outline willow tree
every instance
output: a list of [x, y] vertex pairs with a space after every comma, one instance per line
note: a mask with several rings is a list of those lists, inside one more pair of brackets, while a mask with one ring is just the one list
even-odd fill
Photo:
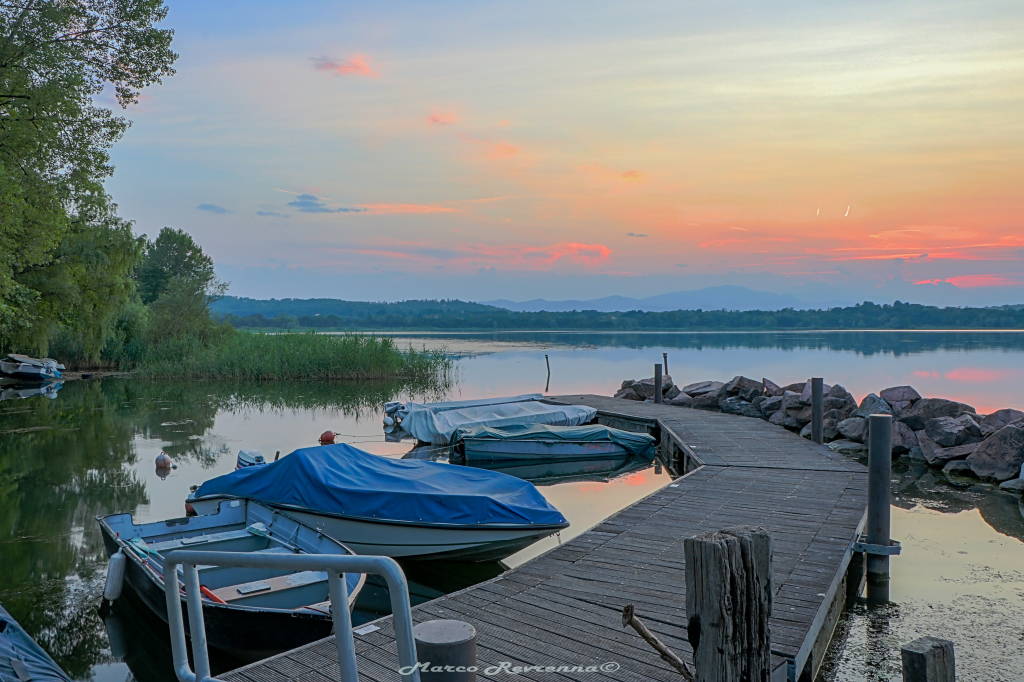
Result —
[[128, 222], [120, 218], [102, 183], [112, 172], [108, 149], [127, 130], [128, 121], [100, 102], [112, 98], [122, 109], [137, 101], [141, 89], [173, 73], [172, 31], [155, 26], [167, 15], [162, 0], [0, 0], [0, 343], [2, 348], [44, 352], [51, 335], [60, 328], [77, 334], [88, 357], [96, 357], [117, 315], [133, 294], [132, 273], [141, 256], [143, 243], [133, 236]]

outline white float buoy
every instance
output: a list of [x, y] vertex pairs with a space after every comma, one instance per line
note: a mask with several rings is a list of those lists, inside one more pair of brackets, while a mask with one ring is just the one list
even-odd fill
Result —
[[395, 420], [390, 416], [385, 416], [383, 419], [383, 424], [385, 428], [394, 426], [395, 422]]
[[111, 602], [119, 598], [122, 591], [124, 580], [127, 558], [120, 549], [109, 558], [108, 569], [103, 594], [104, 599]]

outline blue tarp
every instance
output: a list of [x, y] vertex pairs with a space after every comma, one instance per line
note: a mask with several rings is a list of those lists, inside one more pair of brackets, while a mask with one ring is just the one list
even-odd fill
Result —
[[53, 660], [23, 629], [4, 608], [0, 605], [0, 680], [21, 680], [25, 674], [34, 682], [70, 682], [70, 678]]
[[568, 525], [567, 521], [530, 482], [496, 472], [422, 460], [399, 460], [373, 455], [346, 444], [301, 448], [273, 463], [244, 468], [205, 482], [195, 493], [196, 498], [225, 495], [256, 500], [263, 503], [346, 517], [405, 523], [453, 525]]

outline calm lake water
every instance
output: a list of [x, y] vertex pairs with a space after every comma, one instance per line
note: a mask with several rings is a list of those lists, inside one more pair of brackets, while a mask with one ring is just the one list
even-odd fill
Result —
[[[816, 332], [804, 333], [606, 334], [524, 333], [396, 335], [401, 346], [443, 348], [457, 359], [450, 386], [425, 396], [399, 385], [303, 384], [238, 385], [110, 379], [67, 383], [53, 399], [9, 395], [0, 405], [0, 601], [78, 680], [170, 680], [166, 627], [126, 602], [104, 621], [97, 612], [106, 562], [94, 516], [128, 510], [144, 521], [179, 516], [190, 485], [233, 469], [238, 448], [257, 449], [269, 454], [314, 444], [319, 433], [328, 428], [371, 452], [400, 458], [412, 444], [383, 442], [380, 406], [385, 400], [462, 398], [544, 391], [548, 379], [544, 355], [550, 356], [550, 393], [590, 392], [610, 394], [624, 378], [650, 377], [652, 364], [668, 351], [671, 375], [679, 383], [744, 374], [787, 383], [815, 375], [845, 385], [858, 397], [891, 385], [911, 383], [923, 394], [948, 397], [973, 404], [982, 412], [1009, 406], [1023, 408], [1024, 334], [1008, 332]], [[856, 604], [842, 620], [826, 670], [827, 679], [850, 680], [899, 678], [899, 644], [926, 634], [954, 639], [961, 679], [1024, 679], [1024, 540], [1024, 520], [1018, 499], [980, 486], [957, 490], [923, 466], [895, 467], [893, 529], [905, 552], [893, 562], [892, 605], [879, 609]], [[430, 598], [491, 577], [584, 530], [669, 481], [665, 473], [650, 466], [609, 480], [599, 473], [542, 486], [541, 491], [570, 519], [573, 527], [497, 564], [410, 564], [407, 568], [416, 599]], [[382, 593], [371, 584], [360, 597], [357, 621], [377, 616]], [[152, 461], [162, 449], [171, 454], [178, 467], [165, 479], [156, 474]]]

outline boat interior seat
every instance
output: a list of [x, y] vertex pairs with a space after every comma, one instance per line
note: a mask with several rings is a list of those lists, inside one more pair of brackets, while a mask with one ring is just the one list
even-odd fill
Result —
[[[327, 573], [322, 571], [303, 571], [230, 585], [210, 590], [218, 597], [227, 603], [261, 605], [266, 605], [270, 596], [278, 597], [282, 593], [293, 590], [309, 591], [307, 588], [321, 584], [325, 592], [328, 579]], [[301, 600], [293, 606], [302, 605]], [[280, 601], [279, 597], [275, 598], [275, 602]]]
[[242, 529], [222, 531], [197, 535], [191, 535], [163, 541], [148, 543], [149, 548], [160, 553], [165, 553], [175, 549], [200, 548], [204, 550], [223, 551], [255, 551], [269, 547], [270, 541], [267, 537], [254, 534], [243, 528]]
[[[292, 572], [288, 569], [274, 568], [253, 568], [213, 565], [198, 565], [198, 570], [200, 583], [208, 588], [215, 589], [226, 586], [274, 577]], [[292, 550], [284, 546], [272, 543], [271, 546], [251, 552], [259, 554], [293, 554]], [[183, 574], [183, 568], [179, 566], [179, 573]]]

